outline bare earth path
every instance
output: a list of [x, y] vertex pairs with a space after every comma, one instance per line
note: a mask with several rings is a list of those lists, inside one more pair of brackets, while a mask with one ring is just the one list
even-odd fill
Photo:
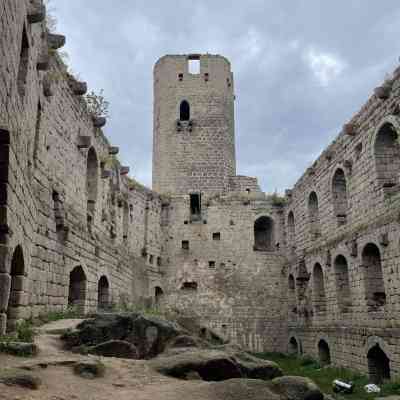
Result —
[[[32, 358], [19, 358], [0, 354], [0, 369], [6, 368], [28, 373], [37, 376], [43, 381], [39, 390], [33, 390], [0, 384], [0, 400], [19, 400], [115, 400], [177, 400], [189, 398], [193, 400], [203, 400], [209, 397], [194, 392], [208, 384], [201, 381], [183, 381], [165, 377], [155, 372], [148, 367], [146, 361], [138, 360], [129, 360], [79, 355], [63, 350], [58, 331], [76, 326], [79, 320], [64, 320], [48, 324], [41, 328], [36, 340], [40, 350], [39, 356]], [[104, 378], [86, 379], [74, 374], [72, 367], [73, 363], [80, 360], [92, 360], [99, 359], [106, 365], [106, 372]]]

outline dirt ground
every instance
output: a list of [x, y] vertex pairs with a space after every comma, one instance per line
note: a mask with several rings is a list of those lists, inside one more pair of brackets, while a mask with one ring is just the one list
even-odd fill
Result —
[[[66, 320], [48, 324], [41, 328], [41, 332], [35, 340], [40, 350], [38, 357], [20, 358], [0, 354], [0, 367], [2, 371], [10, 369], [17, 372], [27, 373], [38, 377], [43, 381], [38, 391], [14, 386], [10, 386], [0, 383], [0, 399], [15, 400], [111, 400], [177, 400], [189, 398], [193, 400], [202, 400], [209, 398], [200, 393], [196, 395], [197, 391], [202, 392], [203, 387], [210, 384], [202, 381], [185, 381], [169, 378], [161, 375], [149, 368], [146, 361], [140, 360], [125, 360], [121, 359], [78, 355], [62, 350], [62, 344], [58, 332], [63, 329], [75, 326], [80, 320]], [[88, 379], [75, 375], [73, 371], [73, 365], [76, 361], [100, 359], [106, 367], [104, 377]]]

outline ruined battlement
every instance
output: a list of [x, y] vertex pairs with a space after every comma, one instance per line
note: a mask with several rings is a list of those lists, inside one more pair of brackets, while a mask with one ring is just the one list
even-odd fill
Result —
[[85, 313], [100, 309], [153, 306], [208, 325], [224, 337], [253, 351], [285, 351], [313, 356], [323, 364], [347, 366], [369, 373], [374, 382], [400, 375], [399, 296], [400, 188], [399, 108], [400, 70], [374, 90], [374, 94], [284, 197], [262, 193], [256, 178], [236, 175], [234, 116], [234, 82], [230, 62], [222, 56], [206, 54], [168, 55], [159, 59], [154, 68], [153, 189], [147, 188], [128, 176], [129, 168], [119, 163], [118, 150], [102, 131], [107, 121], [102, 116], [90, 114], [83, 98], [88, 86], [68, 73], [56, 51], [65, 44], [64, 36], [47, 32], [43, 2], [4, 0], [0, 21], [0, 79], [0, 334], [13, 328], [17, 321], [73, 306]]

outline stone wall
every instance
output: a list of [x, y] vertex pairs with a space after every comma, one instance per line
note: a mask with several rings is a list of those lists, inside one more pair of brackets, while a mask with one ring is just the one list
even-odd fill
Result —
[[153, 261], [161, 258], [161, 197], [126, 177], [127, 169], [120, 165], [115, 156], [119, 149], [111, 146], [98, 126], [103, 125], [104, 121], [94, 119], [86, 112], [82, 96], [86, 86], [67, 74], [55, 51], [55, 45], [63, 43], [63, 38], [46, 34], [40, 3], [5, 0], [1, 4], [0, 37], [1, 63], [0, 67], [1, 187], [0, 308], [3, 333], [8, 315], [10, 328], [16, 320], [66, 308], [68, 304], [80, 307], [84, 312], [94, 310], [99, 306], [118, 304], [140, 306], [153, 296], [150, 288], [160, 282], [159, 266]]
[[[284, 250], [283, 211], [282, 206], [276, 206], [261, 192], [249, 193], [245, 191], [211, 195], [203, 195], [202, 202], [201, 216], [194, 219], [190, 212], [189, 196], [172, 197], [169, 207], [169, 224], [165, 226], [167, 259], [166, 272], [166, 294], [162, 300], [170, 310], [176, 312], [182, 317], [192, 317], [205, 324], [210, 326], [225, 337], [255, 351], [271, 350], [285, 346], [284, 336], [285, 328], [283, 322], [286, 316], [281, 301], [282, 270], [285, 264]], [[260, 241], [256, 243], [254, 229], [256, 221], [271, 221], [270, 230], [271, 235], [262, 236]]]
[[287, 344], [291, 349], [290, 339], [297, 338], [299, 350], [318, 357], [318, 343], [322, 340], [329, 344], [331, 363], [354, 367], [366, 372], [371, 370], [367, 356], [373, 354], [370, 350], [382, 350], [390, 360], [390, 368], [392, 376], [400, 375], [400, 292], [399, 281], [400, 233], [399, 228], [400, 194], [399, 167], [400, 157], [398, 135], [400, 124], [399, 112], [400, 74], [399, 68], [391, 79], [375, 90], [375, 93], [349, 123], [345, 124], [341, 133], [327, 148], [287, 194], [288, 203], [285, 212], [288, 264], [286, 275], [286, 288], [289, 320]]

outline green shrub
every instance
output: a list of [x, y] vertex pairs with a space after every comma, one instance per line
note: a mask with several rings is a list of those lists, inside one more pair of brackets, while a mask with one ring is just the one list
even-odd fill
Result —
[[33, 326], [32, 321], [28, 320], [17, 323], [16, 332], [17, 341], [21, 342], [32, 343], [34, 342], [34, 338], [36, 334]]

